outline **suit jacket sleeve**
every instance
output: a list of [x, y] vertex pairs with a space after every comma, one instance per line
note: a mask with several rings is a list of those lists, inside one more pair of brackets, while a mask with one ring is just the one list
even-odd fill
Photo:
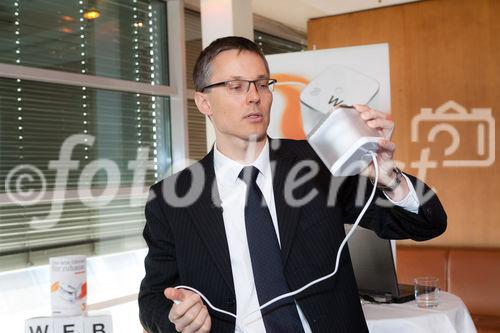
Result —
[[[379, 237], [389, 239], [412, 239], [416, 241], [424, 241], [438, 236], [446, 230], [447, 222], [447, 216], [436, 194], [424, 183], [410, 175], [407, 175], [416, 189], [420, 204], [418, 213], [413, 213], [399, 206], [393, 204], [386, 198], [381, 190], [377, 189], [374, 199], [372, 203], [361, 221], [360, 225], [376, 232]], [[346, 221], [354, 222], [367, 200], [373, 188], [373, 186], [367, 178], [362, 176], [348, 177], [340, 188], [339, 197], [343, 208]], [[358, 192], [365, 187], [364, 200], [359, 200]]]
[[[418, 241], [424, 241], [438, 236], [446, 230], [447, 222], [447, 217], [443, 207], [436, 194], [424, 183], [411, 175], [407, 175], [415, 187], [420, 203], [418, 214], [410, 212], [399, 206], [392, 204], [385, 196], [381, 190], [377, 189], [373, 200], [359, 225], [374, 231], [379, 237], [387, 239], [410, 239]], [[367, 177], [362, 176], [338, 177], [333, 177], [321, 160], [307, 142], [303, 153], [319, 163], [320, 169], [316, 184], [324, 193], [328, 193], [328, 201], [327, 206], [332, 207], [331, 197], [334, 197], [332, 209], [339, 208], [343, 211], [344, 222], [353, 224], [370, 196], [373, 186]]]
[[148, 201], [145, 208], [145, 214], [147, 222], [143, 234], [145, 240], [148, 246], [149, 250], [145, 260], [145, 268], [146, 274], [141, 284], [139, 295], [139, 314], [140, 320], [144, 328], [150, 333], [169, 332], [176, 332], [174, 325], [168, 320], [168, 315], [173, 303], [164, 296], [164, 289], [168, 286], [175, 286], [178, 280], [178, 274], [173, 235], [167, 219], [161, 208], [160, 201], [162, 198], [161, 191], [154, 191], [160, 187], [159, 184], [152, 187]]

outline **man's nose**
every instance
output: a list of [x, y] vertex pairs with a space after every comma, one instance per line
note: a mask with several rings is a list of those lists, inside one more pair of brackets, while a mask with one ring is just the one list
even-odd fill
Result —
[[257, 89], [256, 82], [251, 82], [249, 87], [249, 91], [247, 93], [247, 101], [250, 102], [259, 102], [260, 100], [260, 95]]

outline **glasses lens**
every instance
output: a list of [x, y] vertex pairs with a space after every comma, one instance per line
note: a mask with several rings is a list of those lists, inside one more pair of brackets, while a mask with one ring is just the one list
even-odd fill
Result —
[[249, 87], [250, 82], [241, 80], [234, 80], [232, 81], [228, 81], [226, 84], [227, 89], [230, 95], [231, 94], [243, 94], [247, 92]]
[[268, 93], [274, 91], [274, 85], [275, 81], [268, 79], [262, 79], [253, 81], [240, 80], [236, 80], [228, 81], [225, 83], [228, 93], [232, 95], [239, 95], [246, 94], [249, 90], [250, 84], [254, 83], [256, 88], [259, 93]]
[[257, 80], [255, 81], [255, 85], [258, 91], [262, 93], [263, 92], [269, 92], [269, 80], [267, 79], [263, 79], [261, 80]]

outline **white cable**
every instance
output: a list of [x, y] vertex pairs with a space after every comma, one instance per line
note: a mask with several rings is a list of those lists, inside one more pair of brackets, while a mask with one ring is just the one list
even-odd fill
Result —
[[[294, 291], [284, 294], [273, 299], [260, 306], [258, 309], [245, 316], [245, 318], [250, 315], [260, 310], [261, 310], [277, 301], [288, 297], [293, 296], [305, 290], [313, 285], [325, 280], [335, 275], [337, 271], [339, 266], [340, 258], [343, 248], [353, 233], [360, 222], [365, 213], [367, 209], [371, 203], [375, 194], [376, 186], [373, 187], [371, 194], [368, 200], [359, 215], [352, 227], [342, 242], [337, 253], [335, 268], [333, 272], [327, 275], [317, 279]], [[377, 161], [376, 156], [373, 152], [371, 152], [374, 163], [375, 173], [375, 179], [374, 184], [376, 184], [378, 180], [378, 165]]]
[[[336, 258], [335, 268], [333, 272], [315, 280], [294, 291], [278, 296], [262, 305], [257, 309], [247, 314], [240, 320], [235, 314], [218, 308], [212, 305], [206, 297], [200, 292], [194, 288], [187, 286], [176, 286], [175, 289], [188, 289], [198, 294], [209, 306], [213, 310], [230, 316], [236, 319], [236, 329], [240, 329], [244, 333], [244, 328], [238, 323], [242, 323], [242, 320], [253, 314], [282, 299], [296, 295], [314, 285], [331, 277], [336, 274], [339, 266], [340, 258], [342, 252], [345, 245], [357, 227], [369, 206], [373, 200], [376, 190], [376, 186], [373, 186], [370, 196], [362, 210], [358, 216], [351, 229], [346, 236], [339, 247]], [[374, 164], [375, 176], [374, 184], [377, 184], [379, 175], [378, 172], [378, 163], [375, 152], [370, 152]], [[178, 301], [173, 301], [177, 304], [181, 303]]]
[[[213, 305], [211, 303], [201, 292], [194, 288], [187, 286], [182, 285], [174, 287], [174, 289], [187, 289], [192, 291], [198, 294], [209, 306], [211, 308], [215, 311], [232, 316], [233, 317], [236, 319], [238, 319], [236, 315], [232, 313], [221, 309], [216, 307]], [[182, 302], [175, 300], [174, 303], [179, 304]]]

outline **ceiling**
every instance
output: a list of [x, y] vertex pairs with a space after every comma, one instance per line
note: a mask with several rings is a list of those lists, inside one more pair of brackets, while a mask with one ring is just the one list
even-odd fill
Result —
[[[231, 0], [234, 1], [251, 1], [255, 25], [255, 17], [264, 17], [292, 29], [304, 37], [307, 33], [307, 22], [309, 19], [321, 17], [348, 13], [365, 10], [378, 8], [412, 2], [421, 1], [423, 0]], [[200, 0], [184, 0], [185, 6], [196, 11], [200, 10]], [[222, 1], [231, 1], [229, 0], [219, 0]]]
[[251, 0], [254, 13], [281, 23], [291, 28], [305, 33], [307, 30], [307, 20], [313, 18], [341, 14], [364, 10], [377, 8], [410, 2], [418, 1], [420, 0]]

